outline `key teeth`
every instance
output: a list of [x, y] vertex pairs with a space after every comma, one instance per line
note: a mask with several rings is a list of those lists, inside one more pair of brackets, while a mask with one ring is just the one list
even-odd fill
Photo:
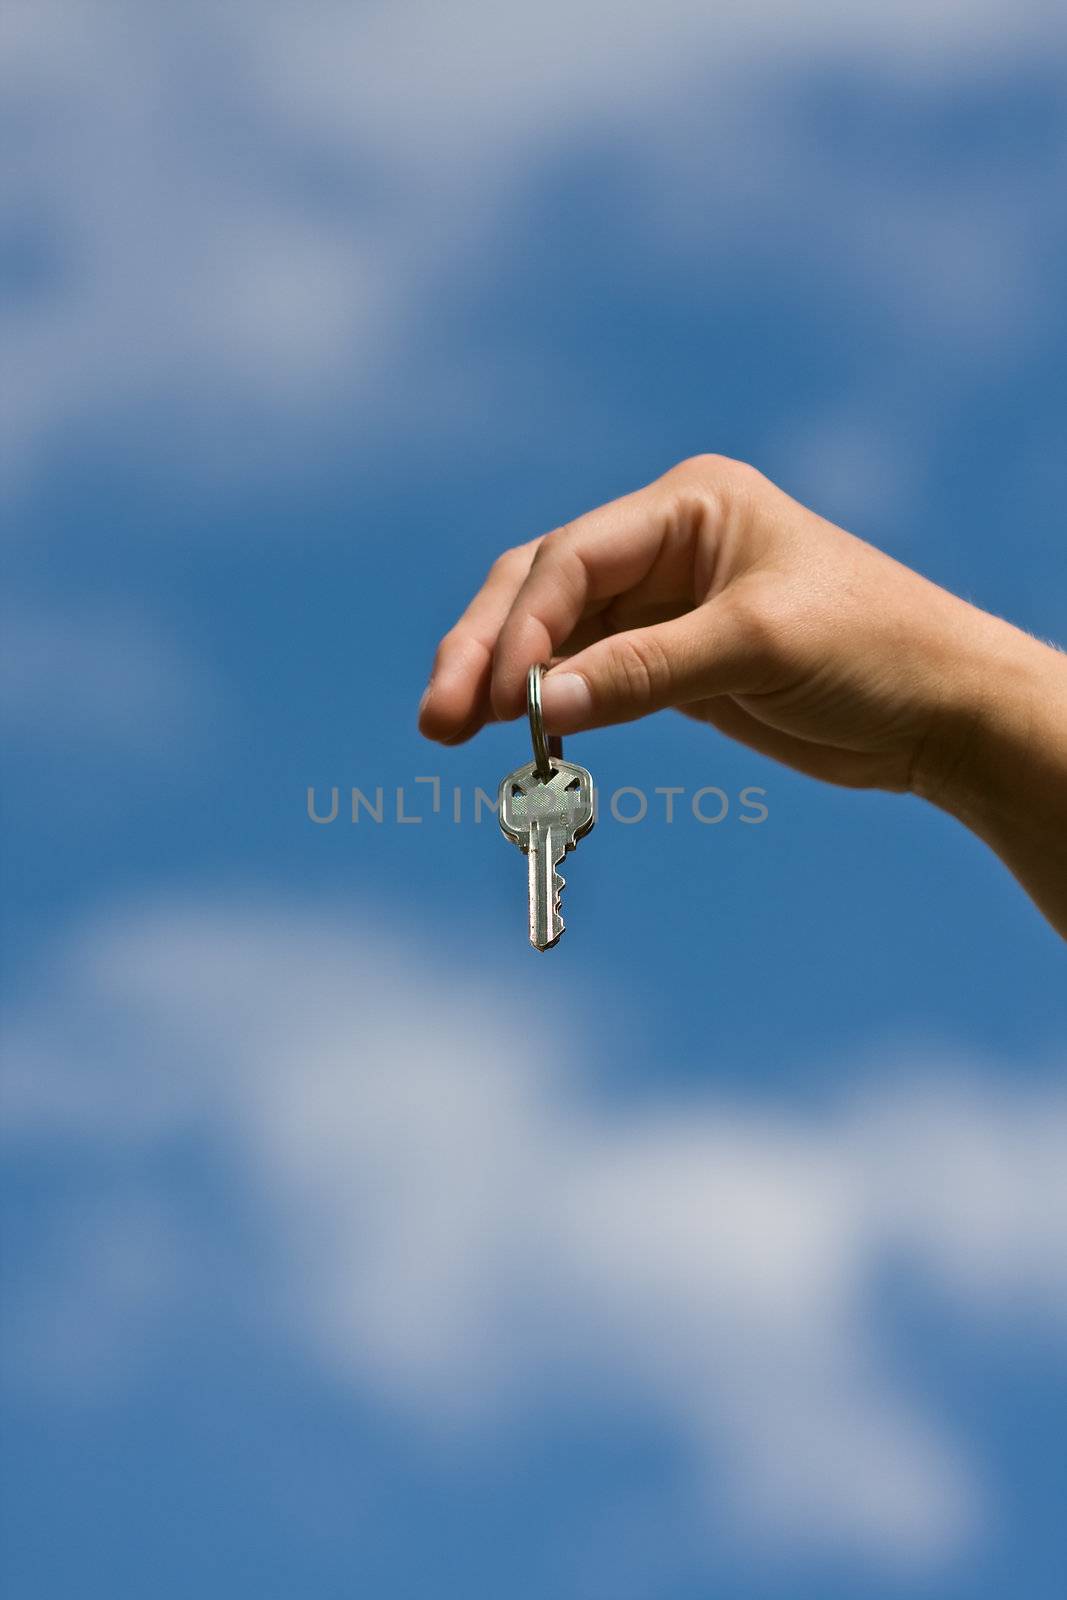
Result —
[[557, 946], [565, 929], [565, 925], [561, 911], [561, 894], [566, 881], [557, 868], [553, 869], [553, 920], [556, 930], [553, 937], [548, 940], [543, 946], [532, 940], [533, 945], [541, 954]]

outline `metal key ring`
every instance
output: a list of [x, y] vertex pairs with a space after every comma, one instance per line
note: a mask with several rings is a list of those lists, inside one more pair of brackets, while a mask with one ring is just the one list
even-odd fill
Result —
[[562, 758], [562, 740], [557, 736], [547, 736], [544, 729], [541, 696], [541, 680], [545, 669], [542, 663], [535, 663], [529, 669], [527, 679], [527, 710], [536, 769], [538, 777], [546, 784], [552, 776], [551, 757]]

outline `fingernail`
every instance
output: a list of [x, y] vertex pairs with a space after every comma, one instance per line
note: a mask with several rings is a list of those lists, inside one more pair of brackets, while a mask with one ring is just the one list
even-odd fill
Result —
[[565, 732], [577, 727], [588, 719], [592, 712], [592, 695], [586, 680], [578, 674], [569, 672], [551, 672], [544, 678], [542, 688], [542, 709], [546, 723], [551, 724], [555, 731]]
[[430, 682], [424, 691], [419, 703], [418, 714], [420, 718], [425, 710], [431, 698], [434, 683]]

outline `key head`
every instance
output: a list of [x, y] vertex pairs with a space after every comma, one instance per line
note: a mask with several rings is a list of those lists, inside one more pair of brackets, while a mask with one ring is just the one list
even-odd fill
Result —
[[544, 830], [551, 828], [563, 835], [568, 849], [592, 829], [595, 821], [595, 801], [592, 777], [586, 768], [559, 758], [553, 758], [551, 775], [547, 783], [541, 780], [534, 762], [518, 769], [503, 780], [499, 793], [499, 821], [503, 833], [521, 848], [526, 849], [535, 822], [539, 822]]

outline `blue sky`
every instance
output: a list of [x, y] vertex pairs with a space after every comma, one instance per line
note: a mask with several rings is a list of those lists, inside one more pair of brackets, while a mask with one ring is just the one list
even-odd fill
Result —
[[[1065, 27], [1045, 5], [786, 6], [539, 7], [293, 4], [96, 5], [16, 4], [4, 49], [5, 118], [17, 160], [4, 194], [4, 914], [6, 1191], [0, 1571], [13, 1598], [158, 1593], [619, 1597], [1058, 1597], [1063, 1591], [1067, 1111], [1063, 948], [985, 847], [918, 801], [827, 790], [671, 716], [571, 741], [601, 787], [765, 788], [766, 823], [610, 818], [569, 859], [565, 941], [542, 960], [525, 945], [522, 862], [491, 823], [453, 825], [448, 807], [527, 758], [523, 728], [493, 728], [459, 751], [426, 747], [413, 724], [433, 648], [497, 553], [708, 448], [749, 459], [825, 514], [1040, 636], [1065, 641]], [[404, 790], [420, 825], [308, 821], [307, 787]], [[438, 816], [418, 775], [443, 783]]]

